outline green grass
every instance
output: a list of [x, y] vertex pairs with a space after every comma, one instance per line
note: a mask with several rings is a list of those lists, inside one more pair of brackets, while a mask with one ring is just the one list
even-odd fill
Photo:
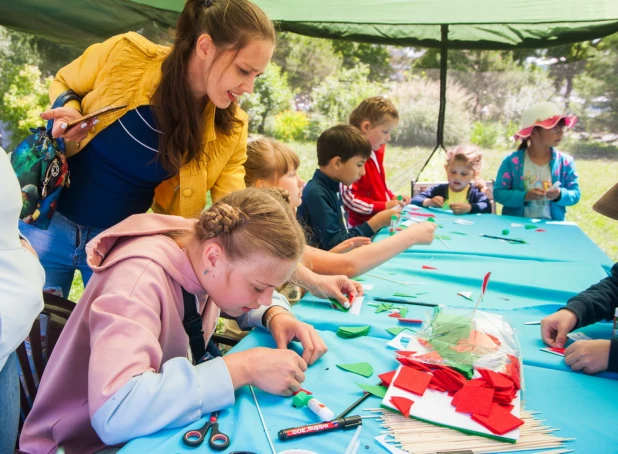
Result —
[[[618, 261], [618, 221], [614, 221], [592, 211], [591, 207], [605, 191], [618, 182], [618, 147], [586, 142], [566, 142], [562, 149], [575, 157], [582, 197], [577, 205], [567, 208], [567, 219], [577, 222], [580, 227], [613, 261]], [[430, 154], [431, 149], [415, 147], [401, 147], [388, 145], [385, 160], [388, 185], [396, 192], [410, 194], [411, 180], [416, 177], [422, 165]], [[299, 173], [303, 179], [308, 180], [312, 176], [317, 164], [315, 143], [288, 143], [301, 159]], [[498, 167], [510, 150], [484, 150], [482, 177], [487, 180], [495, 179]], [[444, 152], [437, 152], [421, 175], [420, 181], [442, 181], [446, 179], [444, 168]], [[69, 299], [77, 301], [83, 291], [83, 285], [80, 273], [76, 273]]]

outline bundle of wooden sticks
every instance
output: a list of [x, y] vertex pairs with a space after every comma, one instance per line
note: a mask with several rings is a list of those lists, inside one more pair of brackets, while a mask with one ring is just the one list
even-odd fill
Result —
[[548, 449], [547, 454], [561, 454], [573, 451], [566, 449], [565, 443], [575, 439], [557, 437], [552, 433], [559, 430], [543, 425], [543, 421], [535, 418], [535, 413], [522, 410], [520, 416], [525, 422], [520, 428], [520, 437], [516, 444], [512, 444], [478, 436], [470, 435], [448, 428], [438, 426], [403, 416], [385, 409], [377, 408], [367, 410], [377, 414], [381, 414], [382, 426], [394, 439], [400, 448], [414, 454], [429, 454], [455, 452], [470, 452], [475, 454], [501, 452], [514, 452], [530, 450]]

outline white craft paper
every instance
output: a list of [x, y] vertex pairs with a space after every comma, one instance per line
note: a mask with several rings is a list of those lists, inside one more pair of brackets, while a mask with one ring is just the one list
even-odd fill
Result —
[[519, 223], [511, 223], [511, 227], [513, 228], [524, 227], [524, 225]]
[[408, 454], [408, 451], [405, 451], [395, 446], [391, 445], [386, 442], [386, 438], [390, 436], [387, 434], [384, 435], [382, 435], [375, 437], [376, 442], [382, 446], [389, 452], [392, 454]]
[[360, 314], [364, 298], [364, 296], [357, 296], [354, 300], [350, 309], [347, 313], [357, 316], [361, 315]]
[[[482, 425], [473, 420], [468, 413], [460, 413], [455, 411], [455, 407], [451, 403], [453, 397], [449, 396], [448, 393], [434, 390], [427, 388], [423, 396], [417, 395], [391, 385], [388, 389], [386, 394], [382, 402], [382, 405], [396, 411], [396, 407], [390, 401], [391, 397], [403, 397], [415, 401], [410, 410], [410, 416], [422, 419], [434, 423], [472, 431], [481, 434], [499, 438], [504, 438], [512, 440], [518, 440], [520, 435], [519, 428], [515, 429], [500, 436], [494, 434]], [[510, 413], [519, 418], [520, 416], [520, 391], [517, 391], [516, 395], [511, 404], [515, 406]], [[395, 374], [393, 382], [394, 383], [403, 366], [400, 366]], [[480, 374], [475, 373], [475, 377], [480, 377]]]
[[592, 338], [581, 332], [574, 332], [567, 334], [568, 338], [574, 341], [587, 340], [593, 340]]
[[459, 291], [457, 295], [459, 295], [467, 299], [471, 299], [472, 295], [472, 292], [468, 291], [461, 291], [460, 293]]
[[462, 225], [473, 225], [474, 223], [474, 222], [462, 219], [457, 219], [454, 223]]
[[541, 219], [531, 219], [532, 224], [533, 223], [537, 223], [541, 222]]
[[375, 284], [363, 284], [363, 289], [366, 291], [371, 291], [373, 289], [374, 285]]
[[[407, 342], [411, 339], [417, 339], [411, 332], [407, 331], [401, 331], [397, 336], [387, 343], [387, 347], [388, 346], [397, 350], [410, 350], [403, 342]], [[416, 351], [418, 350], [413, 350]]]
[[546, 225], [564, 225], [575, 226], [579, 225], [575, 222], [571, 221], [548, 221], [547, 220]]

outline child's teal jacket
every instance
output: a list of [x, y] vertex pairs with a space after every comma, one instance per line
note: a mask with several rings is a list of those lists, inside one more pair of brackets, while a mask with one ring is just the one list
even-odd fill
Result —
[[[524, 186], [524, 157], [525, 150], [517, 150], [506, 157], [499, 168], [494, 187], [494, 200], [503, 205], [502, 215], [523, 216], [524, 212], [526, 190]], [[552, 220], [561, 221], [565, 219], [566, 207], [574, 205], [580, 200], [580, 191], [578, 183], [578, 176], [575, 170], [573, 157], [552, 148], [552, 154], [550, 164], [552, 183], [560, 181], [561, 185], [559, 198], [550, 202], [550, 211]]]

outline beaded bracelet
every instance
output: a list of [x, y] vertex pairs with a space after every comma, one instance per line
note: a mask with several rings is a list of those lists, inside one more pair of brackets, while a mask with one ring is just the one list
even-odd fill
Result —
[[265, 325], [266, 329], [270, 331], [270, 326], [272, 322], [273, 319], [277, 316], [282, 314], [286, 314], [294, 318], [295, 318], [292, 312], [285, 308], [280, 306], [276, 306], [281, 309], [280, 310], [273, 313], [269, 314], [266, 320]]

